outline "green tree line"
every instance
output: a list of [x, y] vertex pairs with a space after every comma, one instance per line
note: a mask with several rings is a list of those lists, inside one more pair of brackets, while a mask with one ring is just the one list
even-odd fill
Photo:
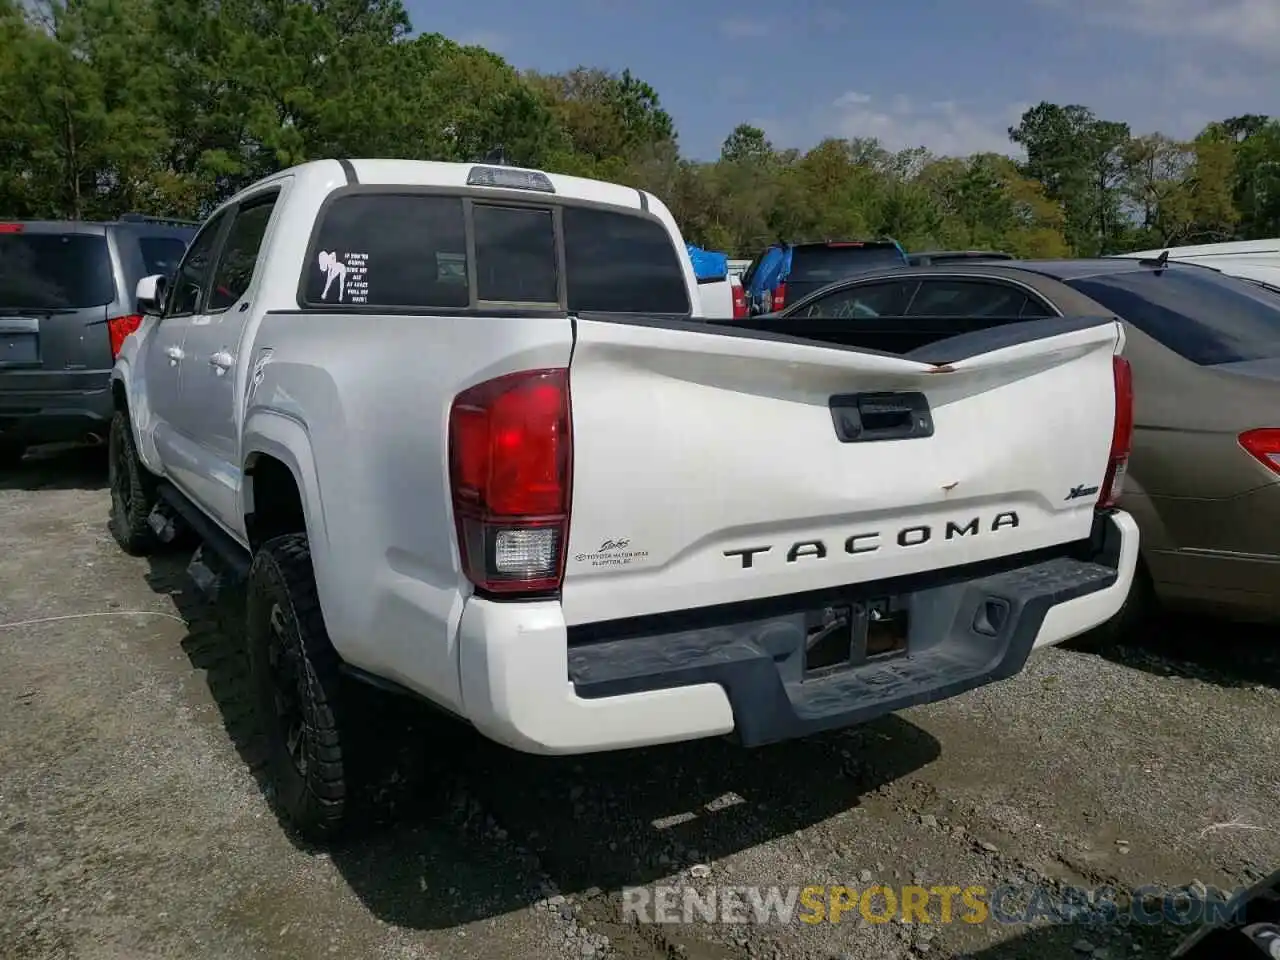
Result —
[[717, 161], [704, 162], [682, 157], [675, 128], [654, 87], [631, 74], [584, 67], [553, 75], [518, 70], [490, 51], [412, 29], [401, 0], [0, 0], [0, 217], [107, 219], [128, 211], [197, 218], [241, 187], [282, 167], [325, 156], [375, 156], [470, 161], [499, 157], [507, 162], [628, 183], [651, 191], [668, 203], [689, 240], [745, 257], [774, 240], [893, 236], [909, 248], [994, 248], [1025, 256], [1086, 255], [1179, 244], [1280, 236], [1280, 120], [1250, 114], [1211, 123], [1190, 141], [1131, 130], [1080, 105], [1040, 103], [1008, 131], [1024, 160], [991, 153], [962, 157], [935, 156], [924, 148], [890, 151], [873, 139], [826, 139], [809, 150], [779, 149], [757, 128], [741, 124], [727, 138]]

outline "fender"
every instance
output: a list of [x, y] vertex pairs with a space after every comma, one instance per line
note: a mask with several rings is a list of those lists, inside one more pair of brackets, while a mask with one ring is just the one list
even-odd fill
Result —
[[[305, 427], [300, 421], [279, 412], [260, 409], [249, 413], [242, 436], [243, 475], [248, 475], [257, 456], [264, 455], [278, 459], [290, 469], [301, 495], [309, 542], [314, 556], [320, 548], [327, 552], [329, 545], [322, 498], [309, 435]], [[247, 514], [253, 510], [248, 483], [241, 487], [241, 512]]]
[[1131, 472], [1126, 475], [1123, 494], [1118, 504], [1119, 508], [1131, 514], [1142, 530], [1142, 553], [1145, 560], [1151, 551], [1161, 551], [1176, 550], [1178, 545], [1168, 531], [1154, 503], [1139, 480]]
[[128, 335], [124, 341], [111, 373], [110, 382], [112, 390], [118, 381], [124, 389], [127, 409], [136, 449], [143, 464], [150, 472], [158, 476], [165, 476], [164, 466], [155, 447], [151, 423], [152, 418], [145, 383], [137, 383], [142, 377], [142, 369], [136, 362], [145, 350], [147, 339], [156, 326], [156, 318], [148, 315], [138, 330]]
[[243, 517], [253, 510], [251, 487], [247, 480], [255, 459], [262, 455], [273, 457], [281, 462], [290, 470], [300, 494], [314, 571], [323, 614], [332, 635], [338, 632], [332, 629], [331, 612], [324, 610], [323, 598], [340, 596], [341, 585], [334, 582], [336, 573], [332, 559], [322, 493], [308, 431], [302, 422], [278, 411], [260, 408], [248, 411], [241, 443], [243, 466], [239, 508]]

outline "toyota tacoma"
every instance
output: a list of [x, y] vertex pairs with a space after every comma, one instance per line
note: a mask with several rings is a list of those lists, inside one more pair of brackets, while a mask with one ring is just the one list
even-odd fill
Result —
[[126, 339], [113, 373], [110, 531], [134, 555], [197, 535], [191, 573], [211, 591], [243, 583], [245, 643], [277, 801], [284, 819], [309, 837], [329, 837], [344, 824], [355, 715], [345, 691], [352, 680], [419, 696], [517, 751], [568, 755], [727, 735], [750, 747], [858, 723], [1015, 675], [1036, 649], [1088, 631], [1117, 613], [1129, 589], [1139, 542], [1134, 522], [1115, 506], [1129, 449], [1132, 398], [1120, 324], [1110, 316], [1038, 319], [945, 335], [900, 355], [861, 348], [853, 323], [799, 337], [701, 316], [696, 282], [677, 223], [657, 197], [634, 188], [510, 167], [374, 159], [316, 161], [275, 174], [226, 201], [205, 223], [173, 275], [138, 282], [140, 328]]

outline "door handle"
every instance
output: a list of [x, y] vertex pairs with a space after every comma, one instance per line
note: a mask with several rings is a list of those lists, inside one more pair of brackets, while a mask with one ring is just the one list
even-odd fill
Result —
[[220, 375], [230, 368], [234, 362], [234, 358], [226, 351], [220, 351], [209, 356], [209, 364], [214, 367]]
[[182, 360], [184, 356], [184, 353], [181, 347], [176, 345], [170, 345], [164, 349], [165, 355], [172, 361], [176, 362]]

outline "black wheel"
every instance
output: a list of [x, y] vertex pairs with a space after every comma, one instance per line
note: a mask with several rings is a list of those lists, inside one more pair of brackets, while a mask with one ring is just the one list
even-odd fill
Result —
[[306, 535], [293, 533], [266, 542], [255, 556], [249, 576], [246, 609], [248, 658], [258, 720], [266, 749], [269, 792], [280, 818], [310, 842], [323, 842], [334, 838], [343, 826], [348, 791], [343, 734], [340, 724], [340, 688], [339, 659], [329, 641], [320, 610]]
[[128, 416], [122, 411], [117, 411], [112, 419], [108, 441], [108, 477], [111, 500], [109, 528], [114, 538], [123, 550], [132, 555], [145, 555], [157, 545], [157, 539], [147, 520], [156, 503], [157, 493], [157, 480], [143, 465], [138, 457]]

